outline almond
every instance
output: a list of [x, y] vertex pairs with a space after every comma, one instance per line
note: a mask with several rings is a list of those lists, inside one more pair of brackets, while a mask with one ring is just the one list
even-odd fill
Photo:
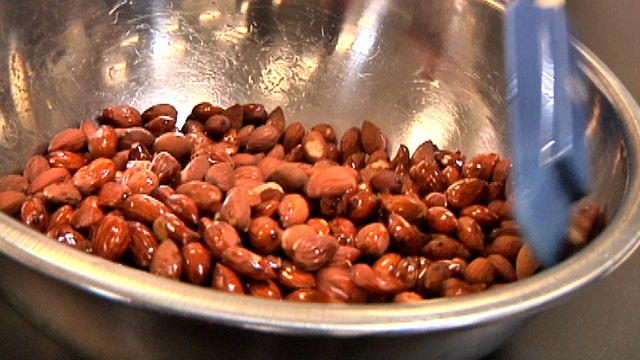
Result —
[[281, 224], [282, 224], [283, 228], [287, 228], [293, 225], [305, 223], [309, 215], [309, 207], [306, 199], [302, 196], [298, 194], [287, 194], [282, 199], [278, 208], [278, 212]]
[[77, 128], [69, 128], [61, 131], [54, 136], [50, 142], [48, 148], [48, 152], [59, 150], [64, 150], [74, 152], [78, 152], [82, 150], [86, 146], [87, 142], [87, 137], [85, 133], [81, 130]]
[[21, 219], [24, 224], [38, 231], [43, 232], [48, 228], [49, 216], [45, 202], [39, 197], [30, 196], [22, 204], [20, 211]]
[[251, 221], [251, 205], [246, 194], [246, 192], [239, 188], [233, 188], [228, 193], [219, 211], [218, 215], [221, 220], [225, 221], [236, 228], [240, 232], [244, 232], [248, 231]]
[[84, 155], [79, 153], [62, 150], [55, 150], [47, 154], [47, 159], [49, 163], [50, 167], [63, 167], [69, 170], [69, 172], [73, 173], [83, 166], [87, 164], [87, 159]]
[[266, 124], [274, 126], [277, 130], [279, 134], [283, 134], [285, 130], [286, 122], [283, 110], [280, 106], [278, 106], [272, 110], [267, 117]]
[[327, 143], [325, 138], [319, 131], [311, 130], [305, 135], [301, 141], [303, 154], [306, 160], [311, 163], [315, 163], [326, 158], [328, 153]]
[[306, 195], [310, 198], [315, 198], [341, 196], [348, 190], [357, 188], [356, 172], [352, 169], [340, 166], [330, 166], [311, 175], [304, 188]]
[[27, 197], [24, 192], [20, 191], [10, 190], [6, 190], [4, 191], [0, 191], [0, 212], [3, 212], [9, 216], [13, 216], [20, 212], [20, 210]]
[[142, 119], [138, 110], [128, 105], [116, 105], [103, 109], [103, 110], [99, 119], [100, 123], [122, 128], [127, 128], [142, 125]]
[[540, 268], [540, 263], [536, 259], [534, 255], [529, 246], [525, 244], [525, 245], [521, 247], [517, 255], [515, 263], [516, 276], [518, 280], [520, 280], [531, 276]]
[[81, 230], [89, 229], [100, 222], [105, 215], [99, 207], [98, 205], [96, 196], [88, 196], [87, 198], [83, 199], [77, 209], [72, 215], [70, 219], [70, 224], [73, 228]]
[[100, 222], [93, 235], [92, 244], [93, 253], [108, 260], [116, 261], [122, 257], [129, 246], [130, 240], [130, 234], [129, 229], [124, 219], [120, 216], [112, 214], [107, 214]]
[[225, 265], [229, 267], [242, 276], [256, 280], [265, 280], [277, 278], [277, 274], [265, 258], [245, 248], [239, 247], [228, 247], [222, 251], [220, 261]]
[[177, 110], [173, 105], [161, 103], [162, 104], [156, 104], [146, 109], [141, 115], [141, 119], [143, 123], [147, 123], [158, 117], [163, 116], [169, 117], [177, 120]]
[[222, 253], [226, 248], [233, 247], [238, 247], [242, 245], [242, 241], [237, 231], [234, 227], [223, 221], [212, 221], [206, 225], [203, 236], [203, 241], [205, 245], [215, 259], [219, 259]]
[[381, 194], [380, 197], [383, 209], [389, 213], [396, 213], [402, 216], [410, 222], [414, 222], [424, 217], [427, 212], [427, 208], [421, 200], [415, 196], [411, 195], [399, 195]]
[[179, 280], [182, 275], [183, 269], [183, 260], [180, 249], [178, 247], [172, 240], [166, 240], [160, 243], [160, 244], [153, 254], [149, 268], [150, 273], [166, 278], [174, 280]]
[[199, 242], [193, 242], [187, 244], [181, 248], [182, 258], [184, 259], [183, 266], [183, 276], [190, 282], [194, 284], [204, 284], [209, 278], [211, 274], [211, 256], [208, 250]]
[[113, 157], [116, 153], [118, 149], [118, 137], [113, 127], [106, 125], [102, 125], [92, 134], [87, 137], [87, 146], [89, 154], [94, 158], [106, 157], [107, 158]]
[[283, 231], [275, 220], [271, 218], [263, 216], [260, 216], [253, 219], [248, 230], [248, 238], [254, 250], [261, 254], [269, 254], [280, 248], [281, 235]]
[[46, 170], [50, 168], [48, 161], [44, 156], [39, 155], [35, 155], [30, 157], [25, 166], [23, 173], [23, 175], [28, 181], [30, 183], [34, 181], [36, 177]]
[[[14, 174], [11, 174], [0, 177], [0, 191], [14, 191], [25, 192], [29, 189], [33, 189], [26, 177], [19, 175]], [[32, 193], [41, 190], [40, 186], [37, 187], [40, 188], [36, 191], [29, 191]], [[64, 173], [68, 176], [68, 171], [64, 172], [58, 172], [56, 173]]]
[[180, 160], [186, 158], [190, 154], [193, 147], [189, 140], [182, 133], [176, 132], [169, 132], [163, 134], [156, 138], [154, 143], [152, 147], [153, 152], [160, 152], [165, 151], [172, 155], [175, 158]]
[[375, 124], [368, 120], [364, 120], [362, 124], [360, 129], [361, 133], [361, 138], [362, 146], [364, 150], [367, 154], [371, 154], [377, 150], [386, 150], [387, 143], [386, 139], [379, 128]]
[[94, 160], [90, 163], [82, 167], [73, 175], [72, 180], [73, 185], [75, 185], [82, 194], [90, 194], [97, 191], [106, 183], [115, 179], [116, 171], [114, 162], [110, 159], [104, 158], [99, 158]]
[[465, 280], [470, 283], [481, 283], [488, 284], [492, 283], [495, 275], [495, 269], [489, 260], [483, 257], [478, 257], [469, 263], [465, 268], [462, 273]]
[[33, 194], [43, 190], [47, 186], [53, 183], [65, 181], [71, 178], [69, 171], [65, 168], [51, 168], [44, 171], [34, 179], [29, 186], [28, 191], [31, 194]]
[[277, 143], [280, 136], [278, 130], [275, 126], [271, 125], [263, 125], [256, 128], [249, 136], [246, 143], [246, 149], [248, 152], [255, 153], [267, 152], [271, 150]]
[[362, 263], [354, 265], [351, 269], [351, 276], [355, 284], [362, 289], [370, 293], [384, 295], [395, 294], [405, 290], [405, 286], [399, 279], [388, 273], [381, 273], [375, 272], [369, 265]]
[[71, 181], [67, 181], [63, 182], [55, 183], [49, 185], [43, 189], [43, 194], [45, 199], [49, 202], [53, 204], [60, 205], [68, 204], [74, 206], [80, 203], [82, 196], [79, 190], [73, 185]]
[[463, 208], [470, 205], [478, 203], [482, 203], [486, 195], [487, 189], [487, 182], [483, 180], [475, 178], [464, 178], [454, 183], [447, 188], [445, 192], [448, 206], [455, 208]]
[[296, 241], [293, 247], [292, 261], [296, 266], [305, 271], [315, 271], [320, 269], [330, 262], [337, 251], [339, 246], [338, 240], [334, 237], [329, 235], [319, 235], [315, 234], [311, 236], [306, 236]]
[[217, 290], [233, 293], [237, 293], [242, 294], [245, 292], [243, 282], [234, 270], [218, 262], [214, 267], [213, 274], [212, 287]]
[[153, 145], [155, 140], [155, 136], [149, 131], [144, 128], [140, 127], [133, 127], [129, 128], [116, 128], [115, 131], [117, 136], [118, 146], [117, 145], [118, 150], [122, 150], [129, 149], [135, 143], [139, 143], [143, 145], [146, 149], [151, 149]]
[[129, 248], [128, 249], [132, 260], [136, 266], [146, 269], [150, 267], [151, 260], [155, 251], [158, 247], [159, 243], [152, 231], [142, 223], [134, 221], [127, 221], [127, 226], [129, 230], [130, 236]]
[[142, 194], [134, 194], [127, 198], [122, 205], [122, 212], [127, 220], [138, 221], [147, 224], [152, 224], [155, 220], [157, 218], [169, 212], [168, 207], [158, 200], [148, 195]]

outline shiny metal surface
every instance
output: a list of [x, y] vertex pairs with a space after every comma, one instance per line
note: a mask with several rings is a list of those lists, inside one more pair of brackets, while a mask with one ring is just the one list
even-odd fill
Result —
[[[401, 142], [413, 148], [429, 137], [442, 147], [458, 148], [469, 154], [492, 149], [507, 153], [503, 94], [500, 4], [489, 0], [393, 1], [265, 1], [97, 2], [77, 0], [59, 4], [52, 1], [0, 2], [0, 167], [3, 173], [19, 169], [30, 154], [39, 149], [57, 130], [96, 115], [103, 106], [123, 101], [143, 108], [157, 102], [173, 102], [184, 117], [194, 103], [205, 100], [223, 104], [250, 101], [284, 105], [289, 121], [332, 121], [340, 131], [369, 117], [392, 135], [392, 151]], [[501, 289], [464, 298], [407, 305], [334, 306], [282, 303], [224, 294], [184, 284], [178, 284], [67, 249], [3, 216], [0, 221], [0, 291], [4, 298], [39, 329], [83, 355], [98, 357], [174, 357], [215, 355], [223, 358], [257, 356], [275, 352], [282, 357], [304, 356], [308, 358], [406, 356], [477, 357], [492, 351], [534, 314], [614, 269], [638, 245], [638, 156], [640, 149], [639, 109], [612, 74], [587, 51], [583, 50], [584, 69], [592, 79], [590, 136], [597, 172], [594, 199], [609, 209], [612, 225], [590, 246], [567, 261], [528, 280]]]

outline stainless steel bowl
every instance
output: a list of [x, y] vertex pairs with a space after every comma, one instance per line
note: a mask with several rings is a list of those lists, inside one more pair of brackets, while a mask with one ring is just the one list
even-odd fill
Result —
[[[429, 138], [444, 148], [458, 148], [468, 155], [493, 149], [507, 155], [502, 46], [502, 3], [490, 0], [360, 0], [157, 1], [27, 0], [20, 2], [1, 0], [0, 11], [0, 172], [15, 172], [59, 130], [96, 115], [101, 108], [116, 103], [130, 103], [142, 109], [159, 102], [174, 103], [184, 118], [194, 104], [204, 100], [225, 105], [252, 101], [284, 106], [288, 120], [308, 124], [328, 120], [340, 131], [369, 118], [390, 135], [392, 152], [402, 142], [412, 149]], [[612, 73], [586, 49], [579, 45], [583, 69], [590, 81], [590, 121], [587, 135], [591, 144], [596, 178], [592, 199], [607, 209], [610, 224], [594, 242], [564, 262], [518, 283], [467, 297], [426, 301], [418, 304], [352, 306], [288, 303], [231, 295], [167, 280], [76, 251], [45, 238], [6, 216], [0, 216], [0, 291], [5, 300], [47, 335], [83, 356], [102, 358], [410, 358], [478, 358], [494, 350], [530, 318], [615, 269], [638, 246], [640, 223], [639, 200], [640, 110]]]

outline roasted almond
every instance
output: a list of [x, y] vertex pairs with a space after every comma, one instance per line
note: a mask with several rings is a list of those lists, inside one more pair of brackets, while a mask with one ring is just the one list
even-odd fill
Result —
[[77, 128], [69, 128], [61, 131], [54, 136], [50, 142], [48, 148], [48, 152], [59, 150], [64, 150], [68, 151], [77, 152], [83, 150], [87, 143], [87, 137], [85, 133], [81, 130]]
[[90, 194], [97, 191], [106, 183], [115, 179], [116, 173], [115, 164], [111, 159], [105, 158], [98, 158], [87, 164], [76, 171], [71, 180], [81, 193], [86, 194]]
[[214, 214], [219, 211], [222, 204], [223, 198], [221, 191], [215, 186], [209, 183], [202, 181], [193, 181], [182, 184], [176, 188], [176, 193], [187, 195], [195, 201], [201, 215], [208, 214]]
[[389, 213], [396, 213], [402, 216], [410, 222], [414, 222], [419, 219], [424, 218], [427, 211], [427, 208], [421, 200], [415, 196], [409, 195], [399, 195], [381, 194], [380, 197], [383, 209]]
[[65, 181], [71, 178], [69, 171], [65, 168], [51, 168], [44, 171], [39, 175], [29, 184], [28, 193], [33, 194], [41, 191], [47, 186], [54, 183]]
[[147, 224], [152, 224], [155, 220], [157, 218], [169, 212], [168, 207], [158, 200], [146, 194], [133, 194], [125, 200], [122, 206], [122, 211], [126, 219], [132, 221], [138, 221]]
[[266, 124], [258, 127], [249, 135], [246, 144], [246, 149], [248, 152], [255, 153], [267, 152], [271, 150], [277, 143], [280, 135], [277, 128], [275, 126]]
[[222, 251], [220, 261], [225, 265], [229, 267], [239, 274], [248, 278], [256, 280], [265, 280], [277, 278], [277, 274], [265, 258], [245, 248], [239, 247], [228, 247]]
[[183, 270], [183, 260], [180, 249], [178, 247], [172, 240], [166, 240], [161, 242], [153, 254], [152, 257], [149, 269], [150, 273], [173, 280], [180, 280]]
[[152, 231], [142, 223], [134, 221], [128, 221], [126, 222], [130, 235], [130, 241], [128, 251], [135, 265], [141, 268], [148, 269], [155, 251], [159, 245], [159, 243]]
[[47, 229], [49, 220], [49, 214], [45, 203], [40, 197], [30, 196], [23, 202], [20, 210], [22, 223], [38, 231], [43, 232]]
[[69, 220], [69, 223], [74, 229], [83, 230], [89, 229], [100, 222], [105, 215], [98, 205], [98, 197], [92, 195], [83, 199], [77, 209], [72, 214]]
[[177, 111], [175, 107], [171, 104], [159, 103], [161, 104], [156, 104], [146, 109], [141, 115], [141, 119], [143, 123], [147, 123], [156, 118], [162, 116], [171, 117], [169, 118], [177, 119]]
[[310, 198], [330, 197], [343, 195], [348, 190], [356, 188], [357, 184], [356, 174], [354, 170], [343, 166], [330, 166], [314, 173], [311, 175], [304, 188], [306, 195]]
[[118, 137], [113, 127], [107, 125], [99, 126], [95, 132], [87, 137], [87, 146], [89, 154], [94, 158], [106, 157], [107, 158], [113, 157], [116, 153], [118, 149]]
[[292, 261], [296, 266], [305, 271], [315, 271], [320, 269], [330, 262], [337, 251], [339, 246], [338, 240], [334, 237], [329, 235], [317, 235], [314, 231], [314, 235], [301, 238], [293, 245]]
[[130, 238], [130, 234], [129, 229], [124, 219], [120, 216], [112, 214], [107, 214], [100, 222], [92, 237], [92, 249], [94, 254], [109, 260], [115, 261], [122, 257], [129, 246]]
[[20, 210], [27, 197], [25, 193], [21, 191], [9, 190], [4, 191], [0, 191], [0, 211], [10, 216], [13, 216], [20, 212]]
[[368, 120], [364, 120], [362, 124], [360, 129], [361, 133], [361, 138], [362, 146], [364, 150], [367, 154], [371, 154], [377, 150], [385, 150], [387, 145], [387, 141], [385, 137], [379, 128], [375, 124]]
[[211, 272], [211, 255], [207, 249], [199, 242], [193, 242], [185, 245], [181, 248], [182, 258], [184, 259], [183, 266], [183, 277], [192, 284], [203, 284], [210, 278]]
[[102, 123], [121, 128], [127, 128], [141, 125], [142, 121], [141, 116], [138, 110], [128, 105], [120, 104], [103, 109], [99, 121]]
[[237, 231], [234, 227], [223, 221], [212, 221], [206, 225], [203, 236], [203, 241], [205, 245], [215, 259], [219, 259], [222, 253], [226, 248], [233, 247], [238, 247], [242, 245], [242, 241]]
[[[28, 188], [30, 193], [33, 193], [41, 190], [43, 186], [37, 186], [36, 191], [31, 191], [34, 189], [33, 185], [30, 186], [29, 182], [26, 177], [20, 175], [14, 174], [11, 174], [0, 177], [0, 191], [13, 191], [26, 192]], [[55, 174], [63, 174], [68, 177], [68, 171], [56, 171]], [[50, 175], [48, 178], [57, 178], [57, 176]], [[38, 182], [42, 182], [45, 178], [38, 180]]]
[[54, 183], [49, 185], [43, 189], [43, 194], [45, 199], [50, 203], [58, 205], [62, 205], [67, 204], [75, 206], [81, 202], [82, 196], [78, 189], [69, 181]]
[[50, 166], [47, 160], [44, 156], [39, 155], [35, 155], [30, 157], [25, 166], [23, 173], [23, 177], [30, 183], [34, 181], [36, 177], [42, 173], [50, 168]]

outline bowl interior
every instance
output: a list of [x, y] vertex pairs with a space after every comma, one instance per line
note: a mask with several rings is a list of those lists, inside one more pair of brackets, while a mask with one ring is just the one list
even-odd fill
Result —
[[[0, 173], [10, 173], [21, 169], [29, 156], [44, 149], [44, 145], [57, 131], [96, 116], [103, 107], [121, 102], [143, 109], [159, 102], [175, 104], [182, 122], [196, 103], [206, 101], [226, 106], [236, 103], [259, 102], [269, 107], [283, 106], [288, 122], [300, 121], [307, 125], [329, 121], [339, 133], [368, 119], [380, 125], [390, 140], [391, 153], [404, 143], [412, 150], [428, 138], [442, 148], [458, 149], [468, 156], [489, 150], [508, 155], [502, 52], [502, 8], [498, 2], [488, 0], [390, 1], [291, 0], [255, 1], [137, 1], [127, 2], [79, 0], [61, 2], [27, 0], [20, 3], [0, 0]], [[512, 287], [528, 299], [547, 293], [529, 305], [536, 306], [600, 275], [618, 263], [637, 242], [632, 220], [618, 214], [638, 207], [628, 198], [637, 192], [637, 170], [638, 132], [633, 121], [638, 109], [608, 71], [587, 52], [583, 52], [584, 68], [589, 77], [590, 119], [588, 131], [595, 171], [593, 200], [606, 208], [613, 225], [590, 247], [549, 274]], [[58, 266], [57, 261], [72, 259], [79, 266], [66, 264], [61, 276], [114, 291], [133, 291], [138, 285], [151, 283], [170, 295], [175, 288], [207, 303], [188, 312], [211, 311], [221, 302], [230, 306], [224, 321], [260, 316], [239, 308], [245, 304], [268, 305], [255, 299], [227, 299], [226, 295], [206, 294], [158, 279], [149, 282], [146, 276], [57, 247], [54, 252], [60, 257], [44, 261], [48, 270]], [[2, 216], [0, 234], [5, 252], [15, 255], [22, 248], [32, 251], [41, 237], [25, 231], [12, 220]], [[366, 311], [347, 314], [337, 311], [305, 308], [306, 319], [296, 323], [299, 329], [314, 323], [351, 322], [352, 329], [365, 329]], [[509, 303], [510, 289], [466, 301], [480, 301], [468, 309], [489, 312], [491, 301]], [[109, 273], [137, 277], [123, 288], [80, 271], [96, 266], [102, 276]], [[459, 310], [463, 307], [438, 305], [425, 313], [420, 326], [443, 327], [443, 322], [427, 322], [426, 313], [438, 319], [438, 312]], [[402, 319], [409, 321], [419, 309], [414, 307], [395, 314], [398, 328]], [[286, 313], [281, 304], [273, 304], [273, 313], [291, 319], [301, 313]], [[20, 245], [9, 252], [7, 244], [20, 232]], [[183, 305], [191, 301], [186, 295], [174, 300]], [[266, 326], [267, 320], [255, 321], [256, 327]], [[548, 282], [532, 288], [536, 280]], [[471, 320], [459, 320], [457, 327]]]

